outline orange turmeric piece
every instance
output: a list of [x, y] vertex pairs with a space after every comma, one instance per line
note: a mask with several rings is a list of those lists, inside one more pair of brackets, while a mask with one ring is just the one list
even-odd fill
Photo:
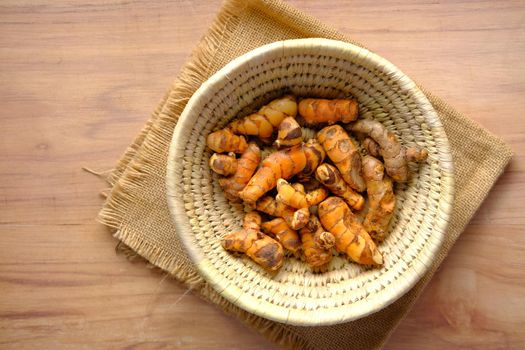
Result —
[[239, 193], [246, 185], [254, 173], [260, 161], [261, 152], [258, 146], [254, 143], [250, 143], [245, 151], [241, 156], [237, 162], [237, 167], [235, 173], [231, 176], [227, 178], [223, 178], [219, 179], [219, 184], [223, 190], [227, 199], [235, 202], [239, 201]]
[[369, 137], [366, 137], [363, 141], [362, 143], [363, 147], [367, 152], [369, 155], [377, 158], [380, 157], [380, 146], [374, 140]]
[[281, 244], [284, 248], [291, 252], [295, 254], [300, 250], [301, 246], [301, 241], [299, 236], [297, 232], [290, 227], [283, 218], [276, 218], [274, 219], [263, 223], [261, 227], [264, 232], [269, 235], [273, 235]]
[[297, 209], [304, 208], [309, 206], [304, 192], [304, 188], [297, 188], [297, 186], [293, 186], [284, 179], [279, 179], [277, 182], [277, 189], [278, 193], [276, 199], [281, 202], [287, 205]]
[[283, 265], [284, 257], [284, 253], [283, 248], [279, 242], [265, 235], [260, 231], [261, 219], [260, 215], [253, 210], [245, 215], [242, 229], [224, 236], [221, 243], [225, 250], [244, 253], [262, 267], [270, 271], [277, 271]]
[[239, 153], [243, 153], [246, 149], [248, 145], [245, 138], [242, 136], [235, 135], [231, 130], [227, 129], [222, 129], [211, 133], [207, 137], [207, 146], [215, 152], [219, 153], [230, 152]]
[[309, 217], [309, 213], [308, 208], [304, 208], [297, 210], [280, 202], [269, 196], [264, 196], [256, 202], [256, 209], [267, 214], [271, 216], [283, 218], [286, 222], [292, 229], [297, 230], [303, 227], [308, 221]]
[[295, 117], [297, 112], [297, 104], [294, 96], [287, 95], [275, 100], [264, 106], [257, 112], [232, 122], [228, 126], [234, 134], [259, 136], [262, 139], [267, 139], [272, 136], [273, 132], [287, 116]]
[[305, 188], [303, 184], [301, 183], [296, 182], [291, 185], [295, 190], [301, 192], [301, 193], [305, 193]]
[[302, 208], [298, 209], [294, 212], [293, 219], [290, 226], [295, 230], [298, 230], [305, 226], [308, 221], [310, 216], [310, 213], [309, 208], [304, 207], [306, 208]]
[[394, 193], [392, 180], [384, 172], [384, 166], [379, 160], [371, 156], [365, 156], [363, 159], [363, 173], [367, 186], [367, 190], [369, 202], [369, 209], [363, 223], [365, 229], [375, 241], [382, 242], [386, 237], [389, 223], [392, 217], [395, 207], [396, 201]]
[[381, 254], [365, 229], [357, 220], [346, 203], [340, 197], [329, 197], [318, 206], [318, 211], [320, 220], [324, 228], [333, 234], [335, 238], [335, 248], [337, 252], [344, 253], [351, 259], [359, 264], [376, 265], [383, 265], [383, 259]]
[[316, 205], [326, 198], [328, 195], [328, 191], [322, 187], [309, 192], [305, 194], [304, 186], [298, 183], [290, 184], [284, 179], [278, 179], [277, 186], [278, 194], [276, 199], [281, 202], [294, 208], [300, 209], [305, 208]]
[[356, 101], [348, 99], [333, 99], [333, 100], [313, 98], [308, 98], [300, 101], [299, 106], [299, 113], [308, 124], [314, 125], [324, 123], [332, 124], [339, 122], [348, 123], [357, 119], [358, 115], [358, 105]]
[[326, 156], [326, 153], [321, 144], [315, 139], [310, 139], [304, 144], [303, 149], [305, 153], [306, 159], [306, 163], [302, 171], [300, 172], [299, 177], [304, 178], [308, 178], [314, 173], [316, 168], [323, 162]]
[[329, 193], [327, 189], [323, 187], [318, 188], [310, 191], [306, 193], [306, 199], [307, 203], [311, 206], [314, 206], [318, 204], [328, 197]]
[[[310, 211], [308, 207], [302, 207], [304, 208], [299, 208], [295, 211], [294, 215], [294, 219], [293, 226], [297, 230], [303, 227], [308, 221], [310, 217]], [[295, 183], [291, 185], [295, 190], [301, 192], [301, 193], [305, 193], [305, 189], [303, 185], [300, 183]]]
[[316, 173], [316, 179], [320, 182], [336, 195], [344, 199], [353, 209], [357, 210], [361, 210], [365, 202], [363, 197], [359, 194], [352, 190], [352, 189], [343, 179], [340, 173], [336, 168], [331, 165], [324, 163], [317, 168]]
[[301, 236], [303, 254], [308, 265], [312, 268], [320, 268], [327, 265], [333, 258], [332, 249], [335, 243], [335, 237], [330, 232], [326, 232], [321, 225], [318, 218], [313, 214], [306, 226], [302, 228], [300, 232]]
[[234, 153], [230, 152], [228, 155], [215, 153], [210, 157], [209, 164], [210, 168], [216, 173], [222, 175], [227, 176], [231, 175], [235, 173], [237, 169], [237, 160]]
[[405, 153], [407, 161], [414, 162], [418, 162], [426, 160], [428, 156], [428, 151], [425, 149], [419, 149], [411, 147], [405, 149]]
[[275, 187], [278, 179], [282, 178], [286, 179], [290, 178], [301, 171], [305, 167], [306, 161], [306, 157], [302, 145], [298, 145], [290, 148], [285, 149], [272, 153], [262, 161], [261, 166], [249, 181], [245, 188], [240, 192], [240, 196], [247, 204], [252, 205], [267, 192]]
[[371, 138], [380, 146], [380, 153], [384, 160], [386, 172], [395, 182], [407, 182], [409, 175], [408, 161], [422, 161], [426, 159], [428, 155], [427, 150], [420, 150], [412, 148], [408, 149], [401, 145], [394, 133], [390, 132], [383, 124], [375, 120], [363, 119], [356, 122], [352, 127], [352, 131], [359, 133], [367, 134]]
[[275, 144], [278, 148], [285, 147], [289, 147], [294, 146], [300, 144], [303, 140], [302, 131], [301, 127], [297, 122], [294, 117], [286, 117], [280, 124], [278, 128], [278, 132], [277, 137]]
[[318, 132], [317, 137], [329, 157], [339, 170], [343, 178], [351, 187], [359, 192], [363, 192], [366, 188], [366, 184], [362, 176], [362, 172], [361, 157], [357, 148], [354, 142], [340, 125], [333, 125], [324, 128]]

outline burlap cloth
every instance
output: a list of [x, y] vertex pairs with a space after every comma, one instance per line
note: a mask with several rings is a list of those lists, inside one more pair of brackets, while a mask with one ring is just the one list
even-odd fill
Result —
[[208, 300], [273, 341], [290, 348], [315, 349], [373, 349], [380, 348], [413, 304], [484, 199], [512, 156], [512, 152], [504, 142], [453, 109], [444, 102], [423, 89], [440, 116], [451, 144], [455, 167], [456, 194], [452, 216], [443, 247], [429, 271], [414, 288], [396, 302], [381, 311], [359, 320], [339, 325], [323, 327], [302, 327], [283, 325], [247, 313], [222, 298], [199, 276], [183, 249], [172, 224], [166, 200], [165, 185], [166, 160], [173, 130], [179, 116], [193, 92], [211, 75], [235, 57], [264, 44], [285, 39], [311, 37], [324, 37], [357, 43], [323, 24], [284, 3], [268, 0], [227, 0], [215, 20], [161, 103], [148, 121], [144, 129], [125, 153], [109, 177], [112, 189], [98, 218], [113, 230], [115, 237], [151, 263], [166, 271], [193, 289], [195, 293]]

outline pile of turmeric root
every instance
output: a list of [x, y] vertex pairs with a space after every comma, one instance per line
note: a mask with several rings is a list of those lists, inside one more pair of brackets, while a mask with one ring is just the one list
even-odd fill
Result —
[[[207, 135], [207, 145], [214, 153], [209, 160], [210, 168], [221, 176], [219, 183], [229, 201], [245, 203], [250, 210], [245, 216], [242, 229], [223, 236], [222, 245], [228, 251], [243, 253], [269, 271], [278, 271], [283, 264], [286, 254], [303, 258], [313, 270], [323, 270], [330, 262], [335, 252], [346, 255], [357, 264], [381, 266], [384, 259], [377, 246], [388, 235], [388, 227], [396, 205], [393, 182], [406, 182], [409, 177], [408, 162], [426, 160], [427, 150], [403, 147], [394, 134], [390, 132], [378, 121], [358, 118], [358, 103], [350, 99], [328, 99], [306, 98], [297, 103], [295, 97], [287, 95], [264, 106], [257, 112], [232, 122], [224, 128]], [[261, 150], [273, 150], [263, 159]]]

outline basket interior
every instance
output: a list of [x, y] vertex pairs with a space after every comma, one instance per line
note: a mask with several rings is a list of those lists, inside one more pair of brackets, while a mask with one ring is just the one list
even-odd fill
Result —
[[[447, 141], [441, 126], [430, 105], [411, 81], [395, 68], [369, 52], [352, 46], [343, 48], [321, 45], [297, 45], [259, 52], [244, 60], [237, 60], [203, 86], [188, 105], [177, 128], [179, 132], [170, 156], [174, 165], [170, 170], [174, 175], [168, 183], [170, 198], [178, 208], [178, 231], [193, 260], [212, 285], [226, 298], [251, 312], [285, 323], [306, 325], [338, 323], [364, 316], [389, 304], [403, 294], [422, 276], [440, 245], [446, 224], [452, 184]], [[221, 128], [233, 119], [247, 114], [285, 93], [301, 96], [330, 98], [353, 97], [359, 102], [360, 117], [377, 119], [398, 136], [403, 145], [427, 148], [429, 155], [425, 163], [411, 165], [412, 178], [405, 184], [396, 184], [396, 210], [390, 224], [390, 235], [378, 246], [384, 257], [384, 267], [371, 269], [352, 263], [343, 257], [335, 257], [325, 273], [313, 273], [305, 262], [288, 257], [281, 271], [275, 275], [269, 273], [247, 258], [234, 256], [223, 249], [220, 244], [222, 235], [240, 228], [244, 212], [243, 204], [233, 204], [226, 200], [218, 183], [218, 176], [209, 169], [208, 162], [211, 152], [206, 147], [206, 135]]]

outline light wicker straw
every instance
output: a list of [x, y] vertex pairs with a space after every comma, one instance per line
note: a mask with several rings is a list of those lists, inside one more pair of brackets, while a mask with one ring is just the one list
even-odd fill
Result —
[[[408, 291], [426, 272], [442, 242], [450, 215], [453, 196], [453, 165], [448, 142], [441, 123], [428, 100], [410, 79], [388, 61], [369, 51], [347, 43], [324, 39], [301, 39], [273, 43], [254, 50], [232, 61], [201, 86], [189, 101], [176, 126], [169, 154], [167, 176], [168, 201], [177, 232], [193, 262], [208, 282], [226, 299], [249, 312], [282, 323], [307, 326], [336, 324], [360, 318], [384, 308]], [[244, 210], [243, 205], [228, 203], [218, 184], [218, 177], [209, 170], [208, 161], [211, 153], [206, 147], [206, 136], [211, 132], [223, 127], [232, 119], [246, 114], [284, 93], [292, 93], [296, 95], [332, 98], [353, 96], [359, 103], [361, 117], [378, 119], [399, 137], [404, 145], [425, 147], [430, 155], [425, 163], [411, 166], [412, 178], [406, 185], [396, 185], [397, 206], [390, 228], [390, 236], [379, 246], [385, 261], [383, 268], [370, 269], [350, 262], [343, 257], [336, 257], [325, 273], [313, 273], [305, 263], [289, 257], [278, 274], [271, 275], [247, 258], [232, 255], [221, 248], [220, 241], [224, 234], [240, 228]]]

